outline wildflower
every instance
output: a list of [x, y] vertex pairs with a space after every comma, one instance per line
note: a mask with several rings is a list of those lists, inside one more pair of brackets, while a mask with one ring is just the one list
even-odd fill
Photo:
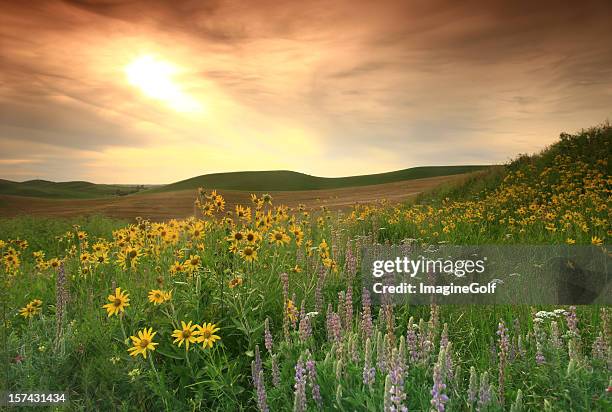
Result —
[[183, 321], [181, 321], [181, 329], [174, 330], [172, 335], [175, 339], [172, 343], [177, 343], [180, 348], [184, 342], [185, 344], [185, 349], [188, 350], [191, 343], [198, 343], [198, 338], [199, 332], [197, 329], [199, 325], [192, 325], [192, 320], [187, 324]]
[[479, 393], [478, 406], [479, 410], [484, 409], [491, 403], [492, 397], [492, 390], [491, 386], [489, 382], [489, 377], [488, 372], [485, 371], [481, 376], [480, 381], [480, 388]]
[[130, 355], [135, 357], [140, 353], [146, 360], [147, 356], [147, 351], [154, 351], [158, 343], [153, 342], [153, 338], [157, 332], [152, 332], [152, 328], [146, 329], [138, 331], [137, 336], [129, 336], [133, 343], [133, 347], [129, 348]]
[[201, 262], [201, 257], [198, 255], [190, 255], [189, 257], [183, 264], [184, 269], [187, 273], [192, 274], [197, 271], [198, 271], [201, 266], [202, 260]]
[[109, 317], [113, 315], [117, 315], [124, 312], [126, 307], [129, 306], [129, 294], [122, 292], [120, 288], [115, 288], [115, 295], [110, 295], [106, 298], [111, 302], [102, 306], [107, 310]]
[[306, 382], [306, 372], [302, 358], [300, 357], [295, 367], [295, 371], [294, 398], [294, 406], [293, 408], [294, 412], [304, 412], [306, 409]]
[[269, 328], [269, 320], [270, 319], [266, 318], [264, 324], [264, 343], [266, 348], [270, 353], [272, 352], [273, 342], [272, 335]]
[[157, 289], [153, 289], [155, 290], [151, 290], [148, 294], [148, 297], [149, 301], [155, 305], [163, 304], [166, 300], [166, 294], [164, 291]]
[[476, 401], [478, 393], [478, 375], [474, 366], [473, 366], [471, 367], [470, 368], [470, 373], [468, 393], [468, 401], [471, 406], [475, 401]]
[[278, 246], [282, 246], [290, 242], [290, 238], [283, 229], [279, 229], [281, 230], [273, 230], [269, 235], [269, 240], [271, 244], [274, 244]]
[[26, 306], [19, 310], [19, 314], [24, 317], [27, 318], [31, 318], [41, 312], [42, 301], [35, 299], [27, 304]]
[[241, 276], [237, 276], [230, 280], [228, 285], [230, 289], [232, 289], [243, 284], [243, 279]]
[[312, 329], [310, 321], [310, 317], [305, 313], [304, 307], [304, 303], [302, 302], [300, 313], [299, 327], [299, 331], [300, 341], [305, 342], [312, 334]]
[[220, 336], [214, 334], [220, 329], [215, 324], [209, 323], [203, 323], [202, 326], [198, 325], [198, 334], [199, 336], [197, 342], [203, 344], [203, 348], [212, 348], [214, 343], [218, 340], [221, 340]]
[[276, 354], [273, 354], [271, 358], [272, 370], [272, 381], [274, 386], [277, 387], [280, 385], [280, 372]]
[[498, 331], [496, 332], [499, 337], [499, 350], [498, 354], [499, 358], [499, 371], [498, 382], [499, 400], [503, 406], [504, 400], [505, 369], [507, 358], [508, 358], [509, 344], [508, 329], [507, 329], [503, 320], [500, 320], [498, 327]]
[[297, 310], [295, 306], [295, 305], [291, 299], [288, 299], [286, 305], [286, 314], [288, 319], [293, 323], [297, 321]]
[[604, 245], [603, 244], [603, 239], [596, 236], [593, 236], [591, 239], [591, 244], [598, 246]]
[[240, 255], [244, 258], [245, 261], [250, 262], [257, 260], [257, 251], [254, 246], [247, 245], [240, 251]]
[[[449, 399], [447, 395], [442, 392], [446, 389], [446, 385], [443, 381], [442, 367], [439, 363], [435, 363], [433, 371], [433, 387], [431, 391], [432, 398], [431, 400], [431, 404], [434, 410], [438, 412], [445, 412], [445, 404]], [[440, 351], [443, 353], [444, 349]]]
[[365, 356], [363, 372], [363, 384], [371, 387], [375, 381], [375, 377], [376, 373], [375, 369], [372, 365], [372, 344], [370, 338], [368, 337], [365, 344]]
[[306, 363], [306, 368], [308, 375], [308, 379], [311, 389], [312, 396], [319, 409], [322, 407], [322, 399], [319, 386], [317, 382], [317, 374], [316, 369], [315, 362], [309, 352], [308, 359]]

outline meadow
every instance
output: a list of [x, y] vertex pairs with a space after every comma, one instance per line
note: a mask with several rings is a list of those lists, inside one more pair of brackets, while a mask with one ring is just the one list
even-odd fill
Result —
[[284, 206], [272, 195], [254, 194], [248, 203], [228, 206], [221, 191], [202, 189], [195, 200], [196, 217], [158, 222], [141, 219], [122, 221], [100, 216], [69, 219], [23, 217], [0, 220], [2, 323], [2, 387], [15, 391], [52, 390], [69, 392], [70, 403], [58, 410], [110, 410], [409, 411], [606, 411], [611, 409], [612, 313], [609, 306], [550, 307], [512, 306], [376, 305], [362, 286], [361, 250], [373, 244], [542, 244], [593, 245], [609, 255], [611, 184], [609, 158], [612, 128], [605, 124], [573, 135], [562, 134], [558, 142], [537, 155], [520, 156], [508, 164], [438, 188], [400, 205], [382, 201], [349, 209], [310, 208], [306, 205]]

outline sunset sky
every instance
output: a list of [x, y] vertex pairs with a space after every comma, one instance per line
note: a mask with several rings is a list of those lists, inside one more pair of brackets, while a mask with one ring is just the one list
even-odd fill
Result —
[[167, 183], [206, 173], [227, 171], [286, 169], [322, 176], [343, 176], [387, 171], [422, 165], [501, 163], [520, 153], [537, 151], [556, 140], [561, 131], [572, 132], [612, 118], [612, 2], [568, 2], [416, 1], [324, 1], [304, 0], [184, 1], [176, 0], [32, 1], [0, 1], [0, 178], [20, 181], [39, 178], [57, 181], [84, 180], [100, 183]]

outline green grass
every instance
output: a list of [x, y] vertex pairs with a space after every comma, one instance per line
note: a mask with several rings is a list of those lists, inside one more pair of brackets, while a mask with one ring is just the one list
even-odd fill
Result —
[[225, 190], [266, 191], [289, 191], [333, 189], [397, 182], [406, 180], [460, 174], [481, 170], [488, 166], [479, 165], [468, 165], [464, 166], [438, 166], [418, 167], [378, 174], [333, 178], [318, 177], [291, 171], [252, 171], [221, 173], [202, 175], [150, 190], [146, 193], [157, 192], [166, 192], [193, 189], [200, 187]]
[[16, 182], [0, 179], [0, 194], [58, 199], [81, 199], [100, 198], [116, 196], [121, 196], [137, 192], [141, 189], [136, 185], [118, 185], [98, 184], [82, 181], [60, 182], [54, 182], [43, 180], [33, 180], [22, 182]]
[[[4, 249], [16, 247], [23, 263], [15, 273], [0, 265], [0, 315], [5, 328], [0, 328], [0, 386], [14, 391], [37, 390], [69, 391], [71, 402], [64, 410], [90, 410], [255, 411], [257, 396], [252, 384], [251, 365], [258, 347], [261, 354], [268, 405], [272, 411], [293, 410], [297, 361], [311, 355], [316, 362], [317, 381], [324, 402], [320, 409], [314, 403], [310, 383], [307, 387], [308, 410], [382, 411], [388, 368], [379, 359], [388, 359], [391, 348], [417, 349], [420, 358], [409, 361], [405, 376], [406, 405], [410, 411], [431, 411], [432, 376], [446, 327], [452, 347], [452, 376], [446, 375], [447, 411], [477, 410], [475, 403], [468, 399], [471, 366], [480, 379], [488, 373], [490, 385], [485, 389], [502, 395], [479, 410], [484, 411], [519, 411], [611, 411], [609, 357], [592, 355], [592, 344], [601, 337], [610, 351], [610, 306], [605, 316], [595, 304], [576, 308], [577, 328], [573, 330], [564, 314], [538, 323], [535, 312], [554, 308], [519, 305], [453, 305], [433, 306], [398, 305], [386, 310], [373, 305], [372, 355], [376, 381], [369, 387], [363, 384], [366, 339], [362, 319], [362, 279], [369, 274], [360, 272], [359, 249], [377, 242], [395, 244], [410, 237], [426, 243], [479, 244], [559, 244], [572, 237], [578, 245], [592, 243], [592, 237], [608, 240], [610, 207], [608, 157], [612, 127], [588, 130], [566, 139], [537, 156], [520, 157], [505, 167], [494, 168], [467, 178], [464, 183], [442, 187], [419, 198], [416, 204], [395, 207], [379, 206], [357, 208], [354, 215], [326, 210], [289, 221], [277, 215], [272, 230], [299, 224], [313, 247], [292, 241], [284, 246], [269, 244], [267, 235], [259, 245], [257, 261], [249, 262], [228, 250], [227, 238], [233, 231], [256, 227], [254, 222], [212, 220], [201, 237], [193, 238], [195, 221], [174, 222], [159, 229], [142, 222], [112, 236], [111, 232], [125, 223], [100, 218], [68, 220], [25, 218], [0, 221], [0, 239], [28, 239], [29, 247], [20, 250], [19, 242], [9, 242]], [[218, 323], [221, 340], [211, 349], [177, 347], [171, 335], [181, 320]], [[36, 268], [32, 251], [45, 250], [45, 259], [60, 257], [64, 260], [69, 298], [62, 321], [57, 322], [57, 271]], [[287, 316], [281, 273], [288, 273], [287, 294], [311, 321], [313, 336], [302, 339], [298, 328], [288, 324], [286, 337], [282, 328]], [[148, 326], [157, 332], [154, 341], [159, 344], [147, 359], [129, 357], [127, 337]], [[102, 306], [115, 286], [128, 292], [131, 301], [123, 317], [108, 317]], [[143, 252], [133, 268], [123, 269], [115, 262], [127, 239]], [[110, 261], [99, 265], [80, 261], [80, 252], [93, 249], [96, 242], [107, 243]], [[342, 337], [335, 343], [326, 335], [328, 308], [342, 319]], [[183, 272], [169, 274], [174, 261], [189, 262], [197, 254], [203, 265], [190, 276]], [[502, 345], [496, 332], [501, 319], [508, 328], [512, 356], [501, 362]], [[34, 298], [43, 300], [42, 312], [31, 320], [18, 316], [18, 310]], [[321, 270], [320, 243], [325, 238], [339, 271]], [[173, 290], [172, 301], [153, 306], [146, 296], [151, 289]], [[85, 240], [54, 237], [68, 230], [74, 222], [89, 234]], [[264, 347], [264, 323], [267, 318], [273, 338], [272, 355]], [[280, 380], [276, 386], [272, 378], [272, 359], [278, 361]], [[161, 233], [174, 230], [180, 233], [175, 243], [161, 238]], [[227, 282], [238, 275], [245, 283], [231, 290]], [[354, 277], [349, 274], [349, 256], [356, 256]], [[419, 346], [407, 342], [409, 326]], [[344, 297], [350, 289], [352, 298], [349, 310]], [[542, 365], [535, 361], [539, 353], [546, 357]], [[521, 392], [523, 408], [514, 401]], [[291, 271], [298, 263], [302, 272]]]

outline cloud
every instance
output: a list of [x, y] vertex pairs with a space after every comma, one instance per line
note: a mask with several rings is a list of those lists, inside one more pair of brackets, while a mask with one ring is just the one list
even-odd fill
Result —
[[[612, 105], [612, 27], [612, 5], [607, 1], [584, 1], [579, 4], [553, 2], [441, 1], [389, 1], [373, 2], [305, 0], [277, 1], [189, 1], [135, 0], [8, 2], [0, 16], [0, 40], [4, 48], [0, 65], [0, 176], [9, 178], [41, 173], [50, 179], [82, 179], [133, 183], [136, 176], [160, 183], [212, 171], [288, 168], [313, 174], [335, 176], [379, 172], [418, 165], [501, 162], [520, 152], [533, 152], [554, 141], [560, 131], [573, 131], [609, 119]], [[173, 80], [204, 109], [200, 116], [178, 113], [148, 98], [126, 82], [124, 67], [142, 55], [151, 55], [182, 68]], [[163, 170], [154, 166], [163, 160], [163, 153], [168, 153]]]

